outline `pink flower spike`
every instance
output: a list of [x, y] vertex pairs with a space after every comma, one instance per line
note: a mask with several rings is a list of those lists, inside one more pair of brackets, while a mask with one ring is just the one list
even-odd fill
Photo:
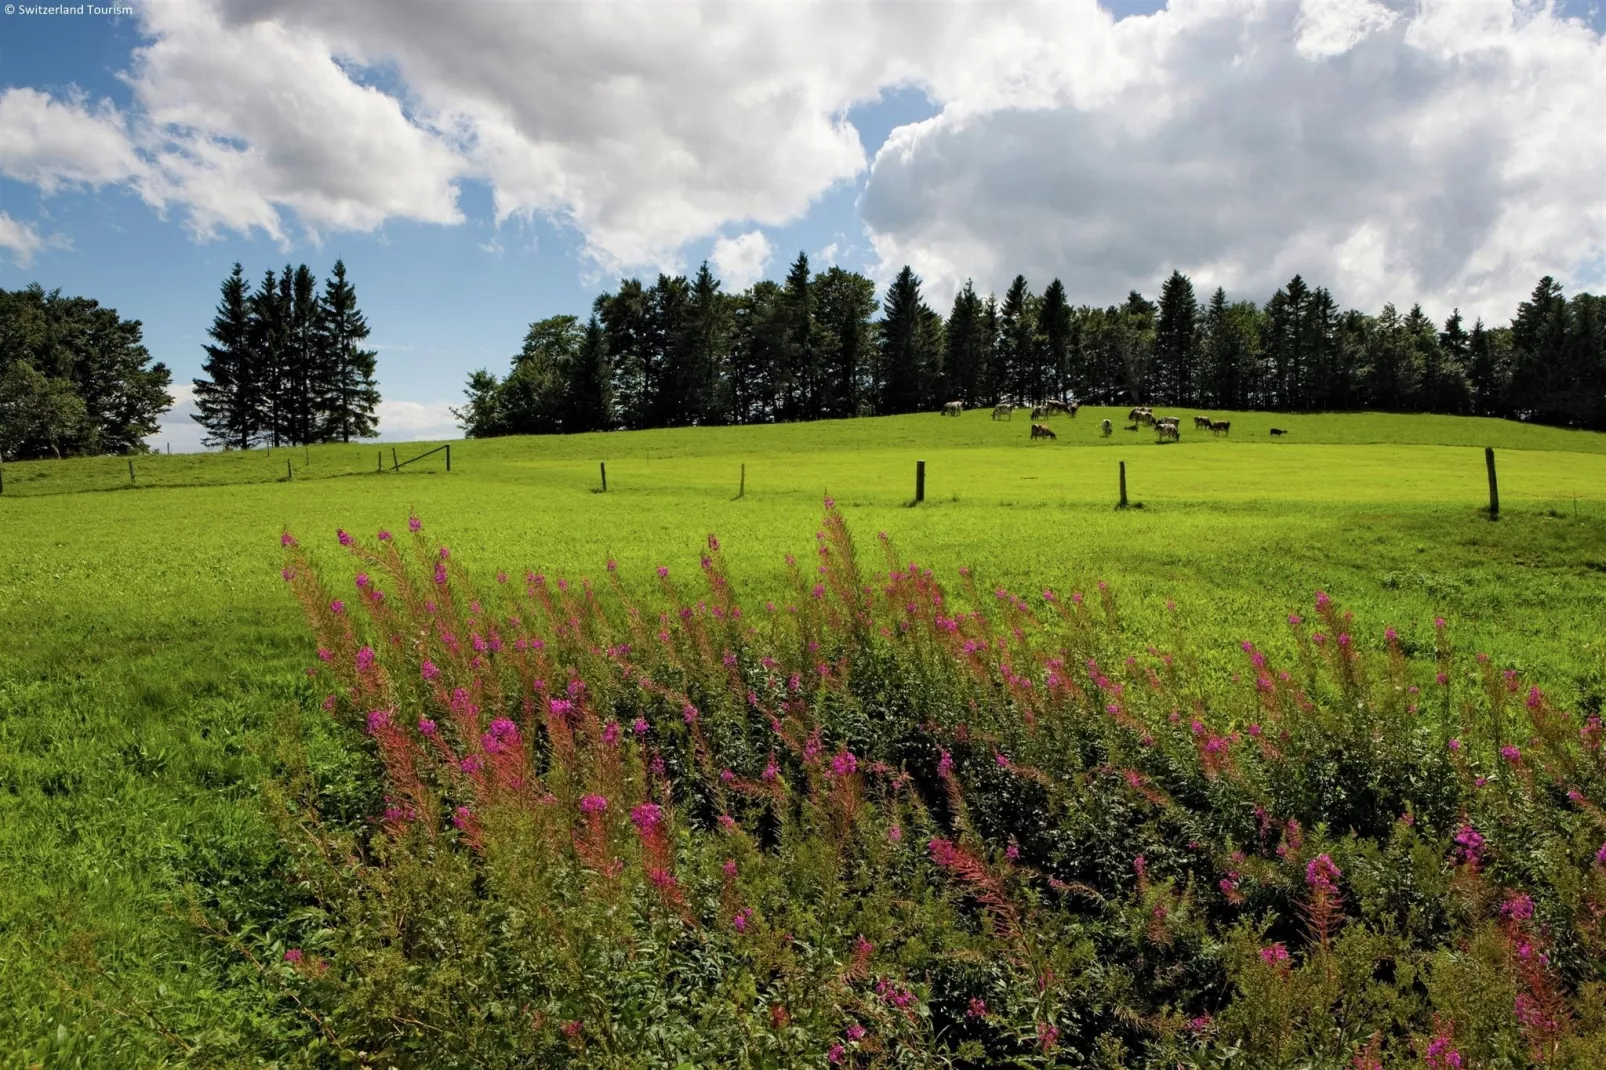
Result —
[[410, 516], [408, 523], [409, 531], [415, 533], [421, 531], [421, 520], [415, 516]]

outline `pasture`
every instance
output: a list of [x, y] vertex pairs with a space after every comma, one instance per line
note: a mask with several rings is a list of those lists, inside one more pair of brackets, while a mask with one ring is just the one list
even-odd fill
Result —
[[[388, 446], [330, 446], [240, 454], [136, 458], [133, 485], [121, 458], [5, 465], [0, 518], [0, 962], [0, 1065], [90, 1066], [177, 1062], [204, 1036], [215, 1051], [270, 1051], [284, 1024], [263, 1008], [242, 959], [183, 920], [184, 888], [225, 889], [240, 901], [272, 900], [274, 838], [257, 805], [276, 721], [319, 714], [303, 670], [312, 655], [297, 609], [279, 581], [279, 533], [288, 526], [319, 553], [337, 530], [401, 529], [411, 510], [474, 572], [527, 569], [597, 577], [611, 558], [627, 584], [645, 585], [654, 565], [692, 577], [705, 535], [718, 532], [739, 595], [753, 599], [783, 585], [786, 552], [808, 553], [824, 494], [834, 496], [866, 549], [878, 530], [944, 580], [968, 564], [983, 582], [1022, 593], [1110, 582], [1136, 644], [1166, 628], [1165, 602], [1175, 601], [1211, 673], [1232, 674], [1236, 643], [1251, 636], [1273, 650], [1279, 621], [1323, 588], [1367, 621], [1398, 627], [1408, 653], [1432, 649], [1432, 617], [1447, 617], [1458, 649], [1483, 651], [1542, 685], [1562, 704], [1599, 710], [1606, 680], [1606, 436], [1502, 422], [1430, 416], [1230, 414], [1230, 437], [1195, 431], [1185, 410], [1180, 443], [1156, 446], [1153, 431], [1124, 432], [1125, 410], [1084, 408], [1076, 419], [1050, 418], [1057, 441], [1030, 441], [1028, 412], [995, 422], [987, 411], [806, 424], [454, 442], [449, 475], [440, 454], [390, 473]], [[1487, 521], [1483, 447], [1497, 451], [1503, 518]], [[1124, 459], [1135, 509], [1116, 510], [1116, 466]], [[915, 460], [927, 461], [926, 501], [912, 506]], [[402, 460], [435, 444], [407, 444]]]

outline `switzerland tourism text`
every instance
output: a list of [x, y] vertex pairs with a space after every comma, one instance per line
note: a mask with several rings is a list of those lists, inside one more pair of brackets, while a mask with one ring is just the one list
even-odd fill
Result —
[[49, 15], [133, 15], [134, 10], [131, 6], [117, 5], [105, 7], [89, 4], [78, 5], [5, 5], [6, 14], [51, 16]]

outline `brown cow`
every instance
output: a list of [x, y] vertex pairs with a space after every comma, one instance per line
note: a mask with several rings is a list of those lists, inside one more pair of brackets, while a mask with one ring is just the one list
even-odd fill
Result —
[[1008, 404], [999, 404], [994, 407], [992, 417], [994, 420], [1003, 419], [1012, 419], [1014, 407]]
[[1069, 403], [1067, 407], [1068, 415], [1074, 419], [1076, 417], [1081, 406], [1080, 402], [1073, 401]]
[[1058, 400], [1049, 400], [1045, 405], [1047, 413], [1052, 414], [1056, 413], [1069, 415], [1070, 410], [1065, 402]]
[[1031, 417], [1034, 420], [1041, 420], [1046, 418], [1048, 414], [1048, 410], [1042, 406], [1037, 406], [1032, 408]]
[[1155, 424], [1158, 442], [1173, 441], [1180, 441], [1180, 432], [1177, 423], [1173, 421], [1159, 421]]
[[939, 415], [956, 417], [962, 414], [963, 408], [963, 402], [959, 400], [956, 400], [945, 403]]
[[1210, 428], [1213, 434], [1226, 434], [1230, 433], [1230, 421], [1212, 421]]
[[1057, 437], [1051, 428], [1044, 424], [1038, 423], [1032, 423], [1030, 436], [1032, 439], [1043, 438], [1056, 439]]
[[1210, 417], [1197, 415], [1193, 418], [1194, 424], [1196, 429], [1210, 429], [1212, 422]]

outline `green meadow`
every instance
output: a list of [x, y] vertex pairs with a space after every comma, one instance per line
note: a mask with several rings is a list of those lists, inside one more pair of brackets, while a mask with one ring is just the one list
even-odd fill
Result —
[[[280, 582], [279, 532], [287, 528], [334, 560], [336, 531], [403, 530], [410, 511], [474, 573], [533, 570], [597, 576], [611, 557], [628, 583], [647, 585], [653, 565], [692, 577], [707, 533], [720, 535], [739, 595], [750, 599], [781, 588], [787, 552], [810, 553], [824, 494], [836, 499], [867, 555], [885, 530], [902, 555], [947, 576], [970, 564], [985, 583], [1023, 592], [1112, 584], [1132, 635], [1160, 634], [1172, 600], [1212, 671], [1232, 673], [1243, 638], [1276, 648], [1283, 618], [1325, 589], [1371, 630], [1360, 641], [1380, 645], [1383, 625], [1398, 627], [1407, 652], [1432, 648], [1432, 617], [1446, 617], [1457, 649], [1483, 651], [1542, 685], [1564, 706], [1598, 709], [1606, 692], [1606, 436], [1492, 420], [1429, 416], [1232, 413], [1229, 437], [1194, 431], [1185, 412], [1181, 443], [1157, 446], [1151, 431], [1125, 432], [1125, 411], [1084, 409], [1077, 419], [1055, 418], [1056, 441], [1030, 441], [1027, 413], [997, 422], [986, 411], [804, 424], [452, 442], [449, 474], [442, 451], [393, 472], [389, 444], [163, 457], [107, 458], [5, 465], [0, 511], [0, 1009], [0, 1066], [236, 1065], [272, 1058], [285, 1023], [265, 1009], [249, 962], [184, 919], [186, 894], [272, 908], [277, 846], [256, 800], [273, 767], [272, 728], [281, 718], [321, 716], [304, 672], [312, 653], [297, 607]], [[1484, 447], [1495, 447], [1503, 513], [1489, 522]], [[1116, 510], [1118, 462], [1125, 461], [1132, 509]], [[916, 460], [927, 462], [926, 501], [913, 504]], [[401, 461], [437, 444], [396, 445]]]

